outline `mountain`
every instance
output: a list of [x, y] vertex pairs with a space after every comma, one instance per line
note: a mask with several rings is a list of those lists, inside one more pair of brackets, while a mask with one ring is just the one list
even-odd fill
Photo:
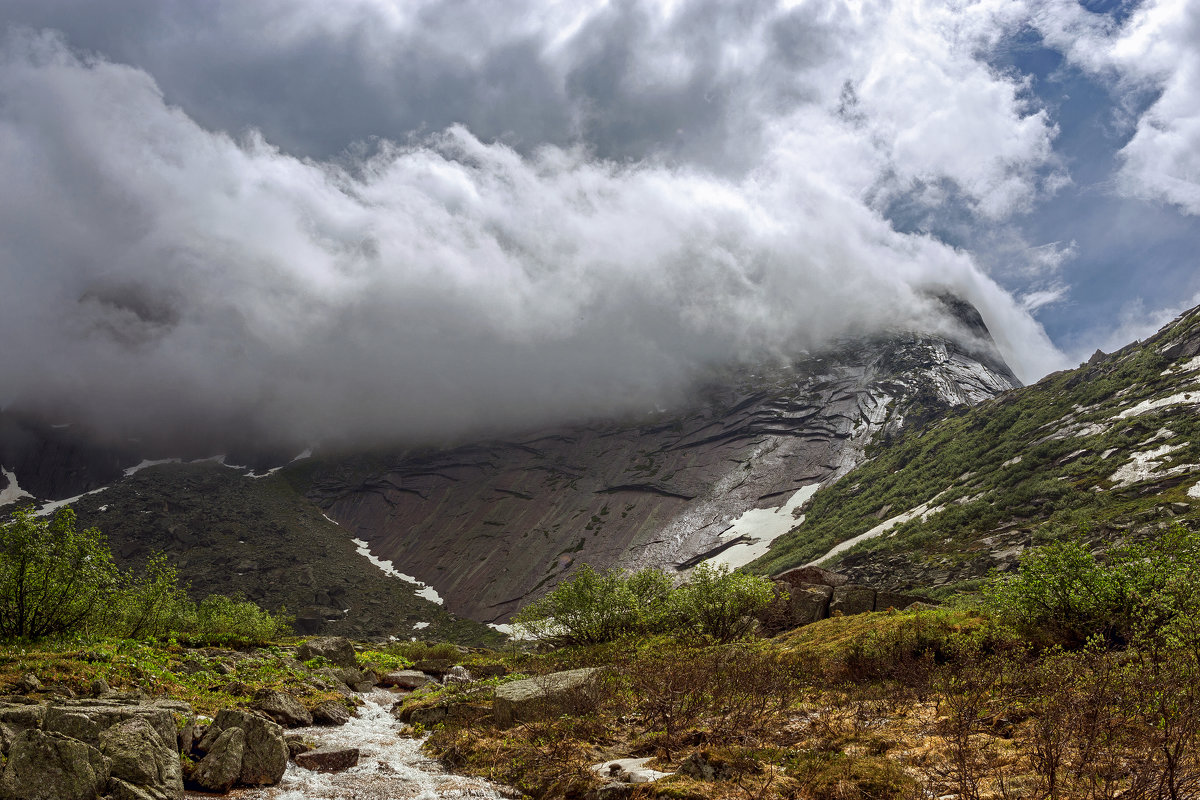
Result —
[[[697, 387], [692, 404], [630, 420], [605, 420], [439, 449], [407, 449], [321, 455], [272, 462], [277, 470], [253, 472], [232, 457], [199, 463], [146, 465], [133, 442], [113, 450], [85, 432], [10, 414], [0, 416], [0, 457], [10, 498], [18, 487], [42, 500], [72, 498], [83, 523], [102, 527], [123, 563], [136, 564], [158, 549], [171, 556], [198, 591], [240, 591], [268, 607], [286, 603], [309, 628], [333, 632], [398, 633], [428, 622], [430, 633], [458, 630], [460, 638], [480, 634], [468, 621], [502, 622], [526, 602], [542, 595], [581, 564], [685, 568], [710, 558], [738, 566], [764, 552], [772, 539], [794, 527], [794, 509], [817, 489], [850, 472], [873, 442], [888, 441], [950, 409], [984, 402], [1018, 383], [991, 346], [986, 327], [972, 306], [943, 299], [960, 332], [954, 337], [900, 333], [852, 341], [783, 362], [715, 370]], [[433, 588], [445, 606], [427, 600], [433, 593], [375, 569], [367, 555]]]
[[1096, 551], [1124, 541], [1144, 539], [1178, 522], [1194, 528], [1200, 521], [1200, 306], [1181, 315], [1150, 338], [1108, 355], [1098, 352], [1078, 369], [1052, 374], [1034, 385], [1008, 392], [969, 408], [961, 405], [922, 429], [912, 429], [867, 451], [871, 458], [843, 478], [819, 490], [804, 510], [806, 516], [749, 568], [768, 575], [817, 560], [857, 580], [887, 589], [968, 588], [991, 569], [1012, 569], [1025, 548], [1063, 536], [1082, 536]]

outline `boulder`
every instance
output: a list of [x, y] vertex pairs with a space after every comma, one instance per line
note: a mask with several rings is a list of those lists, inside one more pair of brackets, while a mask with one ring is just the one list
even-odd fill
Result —
[[315, 745], [311, 744], [302, 734], [296, 733], [285, 734], [285, 742], [289, 752], [289, 756], [294, 760], [297, 755], [310, 751], [315, 749]]
[[314, 724], [328, 726], [342, 726], [351, 720], [351, 714], [341, 703], [331, 700], [320, 704], [313, 709], [312, 714]]
[[297, 658], [301, 661], [306, 661], [319, 657], [324, 658], [336, 666], [344, 668], [357, 668], [357, 663], [353, 646], [349, 640], [343, 637], [322, 637], [309, 640], [300, 645], [297, 651]]
[[834, 588], [829, 608], [829, 616], [840, 615], [852, 615], [874, 611], [876, 591], [865, 586], [847, 585]]
[[7, 800], [95, 800], [105, 788], [109, 778], [109, 760], [94, 747], [61, 734], [29, 729], [19, 734], [12, 744], [8, 760], [0, 777], [0, 798]]
[[[179, 754], [175, 749], [175, 736], [171, 737], [170, 743], [165, 742], [152, 725], [144, 717], [132, 717], [100, 733], [100, 752], [111, 761], [110, 775], [114, 783], [113, 794], [143, 800], [180, 800], [183, 790], [182, 773]], [[117, 781], [127, 785], [117, 788]]]
[[206, 756], [193, 768], [188, 780], [202, 790], [217, 793], [227, 793], [237, 781], [241, 773], [241, 765], [244, 757], [245, 733], [240, 727], [231, 727], [214, 738]]
[[791, 587], [789, 594], [789, 618], [794, 626], [806, 625], [824, 619], [829, 616], [831, 602], [836, 590], [829, 585], [819, 584], [799, 584]]
[[255, 694], [252, 708], [261, 711], [283, 727], [305, 727], [313, 724], [313, 715], [293, 696], [285, 692], [267, 689], [263, 689]]
[[43, 687], [36, 675], [31, 672], [26, 672], [17, 684], [18, 691], [27, 694], [41, 691]]
[[598, 668], [580, 668], [512, 682], [496, 687], [493, 711], [496, 722], [501, 725], [509, 725], [519, 720], [532, 719], [562, 711], [577, 703], [595, 684]]
[[442, 683], [447, 685], [454, 684], [463, 684], [472, 682], [473, 678], [469, 671], [464, 667], [460, 665], [456, 665], [443, 676]]
[[279, 782], [286, 768], [289, 752], [283, 737], [283, 730], [277, 723], [248, 712], [225, 709], [220, 711], [200, 742], [199, 749], [210, 754], [218, 738], [229, 728], [240, 728], [244, 733], [244, 748], [238, 782], [250, 786], [273, 785]]
[[[45, 730], [61, 733], [94, 746], [99, 746], [101, 732], [132, 718], [142, 718], [151, 725], [165, 743], [176, 741], [177, 731], [171, 708], [155, 704], [127, 703], [105, 699], [79, 699], [56, 704], [47, 709], [44, 724]], [[184, 709], [190, 714], [190, 706], [179, 704]]]
[[37, 704], [11, 703], [5, 702], [0, 704], [0, 722], [15, 729], [41, 728], [46, 715], [46, 706]]
[[357, 765], [360, 753], [358, 748], [319, 748], [298, 754], [294, 760], [298, 766], [314, 771], [327, 772], [338, 772]]
[[653, 758], [633, 758], [613, 760], [592, 766], [591, 770], [603, 778], [617, 782], [629, 784], [642, 784], [655, 781], [673, 774], [652, 769], [646, 766]]
[[89, 693], [94, 697], [100, 697], [106, 694], [110, 691], [110, 688], [106, 681], [102, 678], [94, 678], [89, 685]]
[[822, 585], [836, 588], [848, 584], [850, 580], [848, 576], [830, 571], [813, 565], [809, 565], [788, 570], [773, 577], [773, 580], [782, 581], [794, 586], [803, 584]]
[[415, 670], [399, 670], [385, 673], [380, 680], [380, 685], [387, 687], [394, 687], [411, 690], [415, 690], [433, 682], [433, 678], [423, 672]]
[[453, 669], [457, 665], [453, 659], [427, 659], [416, 662], [413, 667], [414, 669], [431, 675], [439, 679]]

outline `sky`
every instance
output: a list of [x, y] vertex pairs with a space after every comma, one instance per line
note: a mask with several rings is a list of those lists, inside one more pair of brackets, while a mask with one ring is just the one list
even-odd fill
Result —
[[7, 403], [134, 436], [240, 436], [288, 442], [454, 437], [481, 430], [669, 407], [710, 366], [788, 356], [847, 336], [906, 329], [952, 332], [931, 296], [952, 291], [978, 306], [1012, 369], [1026, 382], [1148, 335], [1200, 297], [1200, 0], [916, 0], [881, 2], [766, 0], [443, 0], [6, 0], [0, 7], [0, 355]]

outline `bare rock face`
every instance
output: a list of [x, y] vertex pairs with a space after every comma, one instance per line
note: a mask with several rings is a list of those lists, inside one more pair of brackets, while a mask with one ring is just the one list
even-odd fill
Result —
[[633, 568], [655, 566], [685, 569], [738, 543], [722, 536], [733, 520], [752, 508], [781, 508], [800, 488], [839, 477], [857, 464], [867, 443], [951, 406], [982, 401], [1017, 384], [1005, 367], [940, 338], [910, 336], [858, 343], [782, 366], [715, 375], [694, 405], [662, 412], [637, 422], [612, 422], [542, 431], [522, 437], [436, 451], [413, 451], [326, 463], [314, 471], [308, 496], [350, 535], [367, 542], [371, 553], [434, 587], [454, 613], [483, 621], [503, 621], [521, 606], [550, 590], [579, 564]]
[[352, 718], [349, 712], [342, 704], [331, 700], [323, 703], [314, 708], [312, 714], [314, 724], [326, 726], [338, 726], [346, 724]]
[[11, 747], [8, 759], [0, 776], [0, 797], [4, 800], [95, 800], [104, 790], [109, 779], [110, 761], [94, 747], [61, 734], [29, 729], [18, 735]]
[[263, 786], [277, 784], [285, 771], [289, 753], [283, 734], [283, 730], [277, 723], [247, 712], [226, 709], [220, 711], [199, 744], [199, 749], [211, 755], [222, 735], [231, 729], [237, 728], [244, 732], [244, 744], [237, 783], [248, 786]]
[[835, 588], [830, 603], [829, 612], [831, 616], [840, 615], [851, 615], [874, 611], [876, 590], [866, 587], [848, 584], [843, 586]]

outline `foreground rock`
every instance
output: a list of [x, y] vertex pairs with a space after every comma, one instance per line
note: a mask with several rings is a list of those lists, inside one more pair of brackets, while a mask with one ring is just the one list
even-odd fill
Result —
[[116, 800], [177, 800], [182, 797], [183, 788], [182, 771], [175, 736], [168, 742], [164, 741], [157, 730], [143, 717], [132, 717], [100, 733], [101, 753], [111, 760], [110, 779], [110, 792]]
[[313, 724], [313, 715], [293, 696], [285, 692], [267, 689], [263, 689], [255, 694], [253, 708], [262, 711], [274, 721], [284, 727], [306, 727]]
[[511, 725], [517, 721], [534, 719], [574, 710], [587, 703], [596, 686], [599, 670], [595, 668], [583, 668], [554, 673], [504, 684], [496, 689], [493, 711], [496, 722], [501, 725]]
[[227, 793], [239, 779], [245, 747], [245, 732], [240, 728], [234, 727], [223, 731], [214, 739], [208, 752], [192, 771], [189, 781], [202, 790], [217, 793]]
[[297, 658], [301, 661], [308, 661], [314, 658], [324, 658], [336, 666], [347, 669], [354, 669], [358, 667], [353, 646], [349, 640], [343, 637], [322, 637], [309, 640], [300, 645], [297, 652]]
[[0, 776], [0, 798], [7, 800], [95, 800], [108, 786], [111, 762], [94, 747], [59, 733], [49, 733], [31, 728], [19, 734], [13, 742], [3, 772]]
[[765, 634], [771, 635], [822, 620], [832, 616], [843, 616], [892, 609], [902, 610], [918, 602], [928, 602], [925, 598], [915, 595], [881, 591], [865, 586], [849, 583], [848, 576], [810, 565], [789, 570], [774, 576], [775, 600], [758, 616]]
[[276, 723], [251, 713], [226, 709], [219, 712], [198, 746], [200, 750], [212, 755], [222, 734], [231, 729], [240, 729], [244, 734], [244, 743], [237, 783], [249, 786], [273, 785], [279, 782], [286, 768], [288, 757], [288, 749], [283, 736], [283, 729]]
[[416, 670], [399, 670], [386, 673], [381, 677], [379, 684], [383, 686], [412, 690], [418, 689], [433, 682], [433, 678], [423, 672]]

